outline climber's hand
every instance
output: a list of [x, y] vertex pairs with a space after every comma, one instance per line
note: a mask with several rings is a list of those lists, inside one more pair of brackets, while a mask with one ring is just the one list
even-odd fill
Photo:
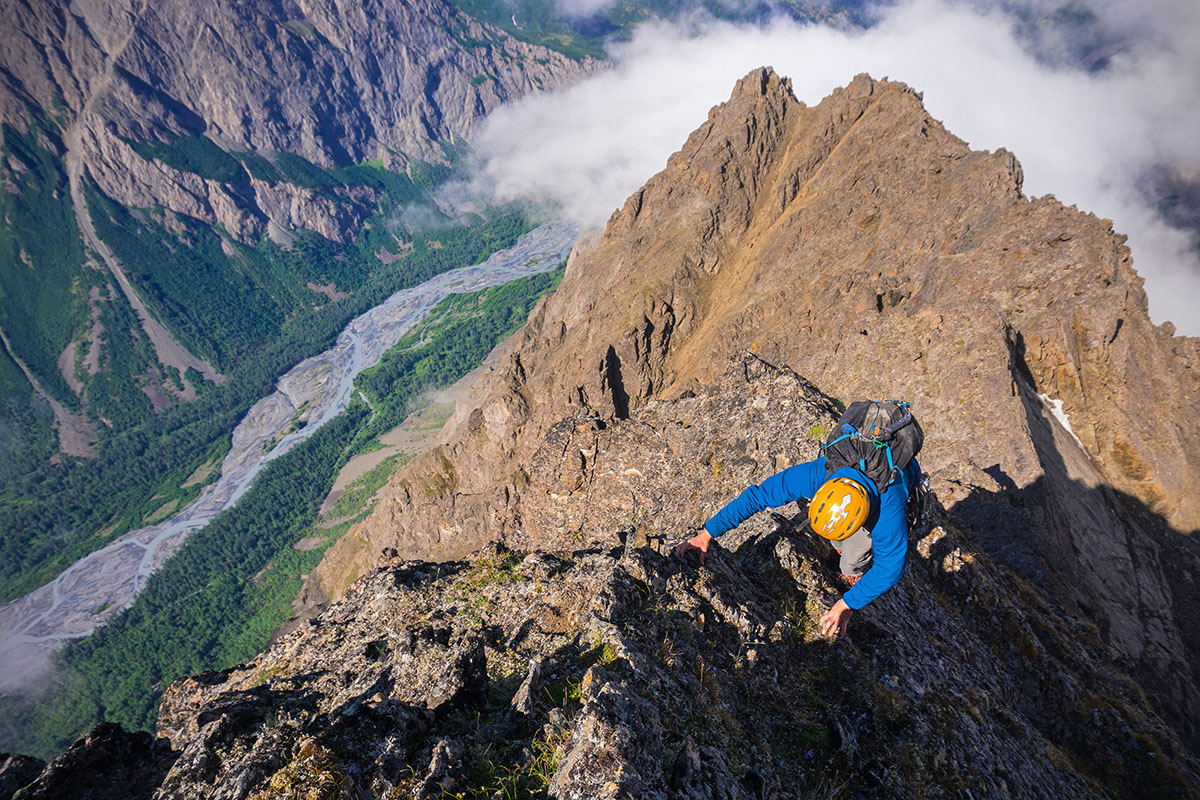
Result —
[[688, 554], [694, 551], [698, 551], [699, 563], [703, 564], [710, 544], [712, 540], [712, 537], [706, 530], [701, 530], [695, 536], [679, 543], [674, 550], [675, 556], [686, 563]]
[[831, 609], [821, 616], [819, 623], [821, 634], [827, 638], [836, 638], [844, 636], [853, 611], [843, 599], [839, 599]]

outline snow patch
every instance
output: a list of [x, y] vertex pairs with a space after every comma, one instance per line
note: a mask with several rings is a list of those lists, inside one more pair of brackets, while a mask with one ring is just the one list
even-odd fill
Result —
[[1086, 455], [1087, 451], [1082, 442], [1072, 429], [1068, 416], [1063, 409], [1063, 402], [1059, 399], [1050, 398], [1048, 395], [1039, 393], [1038, 396], [1044, 405], [1050, 412], [1055, 419], [1060, 423], [1076, 442]]

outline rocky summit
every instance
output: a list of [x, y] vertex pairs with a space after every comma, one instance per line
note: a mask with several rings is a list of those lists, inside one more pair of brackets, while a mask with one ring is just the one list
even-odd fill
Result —
[[[667, 541], [647, 536], [647, 519], [683, 528], [707, 498], [771, 473], [779, 462], [813, 457], [820, 441], [795, 433], [826, 428], [835, 420], [834, 404], [793, 373], [746, 354], [713, 383], [670, 401], [650, 401], [623, 420], [564, 422], [540, 446], [531, 494], [553, 498], [520, 521], [524, 535], [552, 543], [533, 553], [491, 545], [466, 560], [439, 563], [390, 559], [350, 587], [331, 608], [245, 666], [176, 681], [159, 712], [157, 750], [140, 733], [120, 750], [103, 727], [51, 764], [19, 798], [80, 797], [122, 775], [124, 792], [89, 795], [170, 798], [436, 798], [459, 797], [645, 798], [926, 797], [1027, 798], [1196, 797], [1197, 766], [1093, 627], [1056, 609], [1034, 588], [978, 551], [974, 538], [937, 508], [932, 523], [912, 531], [908, 571], [900, 586], [854, 615], [849, 638], [832, 644], [816, 632], [816, 619], [842, 592], [830, 546], [802, 531], [800, 509], [760, 516], [719, 540], [703, 566], [676, 560]], [[94, 749], [149, 752], [136, 771], [118, 756], [97, 767]], [[586, 530], [560, 531], [586, 518]]]
[[[355, 570], [373, 566], [384, 547], [413, 558], [458, 558], [494, 539], [524, 550], [592, 524], [586, 513], [564, 518], [561, 530], [531, 532], [530, 515], [573, 494], [534, 492], [538, 450], [568, 417], [579, 426], [625, 418], [652, 400], [674, 398], [708, 384], [734, 354], [747, 350], [796, 372], [839, 400], [900, 397], [914, 402], [928, 440], [921, 460], [952, 517], [973, 532], [980, 549], [1097, 627], [1164, 713], [1195, 746], [1200, 728], [1200, 619], [1196, 591], [1200, 560], [1200, 431], [1185, 423], [1200, 397], [1200, 339], [1175, 336], [1171, 324], [1152, 325], [1129, 250], [1109, 222], [1046, 197], [1025, 197], [1020, 165], [1010, 152], [974, 152], [927, 113], [917, 92], [902, 84], [860, 76], [814, 107], [797, 102], [787, 80], [764, 68], [745, 77], [665, 166], [613, 214], [603, 232], [577, 245], [560, 288], [513, 341], [510, 361], [484, 381], [447, 442], [395, 475], [373, 516], [337, 544], [310, 582], [309, 602], [337, 594]], [[678, 537], [732, 498], [733, 486], [697, 496], [694, 516], [680, 521], [646, 513], [643, 524], [656, 535]], [[576, 488], [596, 504], [628, 502], [602, 484], [583, 445]], [[714, 444], [712, 458], [730, 454]]]

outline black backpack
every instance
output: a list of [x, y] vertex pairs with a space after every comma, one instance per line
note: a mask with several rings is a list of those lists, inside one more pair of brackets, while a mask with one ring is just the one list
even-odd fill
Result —
[[924, 437], [923, 431], [911, 412], [911, 404], [897, 400], [881, 401], [858, 401], [851, 404], [839, 419], [835, 428], [822, 448], [829, 474], [845, 466], [856, 467], [871, 479], [882, 493], [897, 477], [921, 449]]

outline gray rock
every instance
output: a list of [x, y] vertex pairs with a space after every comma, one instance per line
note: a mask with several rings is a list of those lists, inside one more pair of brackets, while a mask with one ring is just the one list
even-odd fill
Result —
[[0, 800], [9, 800], [17, 790], [33, 782], [45, 767], [45, 762], [35, 758], [18, 754], [0, 754]]
[[14, 796], [27, 800], [132, 800], [151, 797], [178, 756], [164, 739], [157, 739], [145, 732], [128, 733], [112, 723], [101, 723], [61, 755], [50, 761], [36, 778], [19, 789]]

